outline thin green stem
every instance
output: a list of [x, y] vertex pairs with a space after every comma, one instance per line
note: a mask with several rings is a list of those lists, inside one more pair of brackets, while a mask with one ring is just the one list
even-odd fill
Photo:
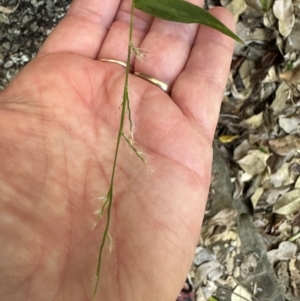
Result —
[[130, 126], [130, 130], [132, 128], [131, 115], [129, 103], [128, 90], [128, 84], [130, 69], [131, 54], [132, 44], [133, 22], [134, 4], [132, 0], [131, 11], [130, 25], [129, 36], [128, 50], [127, 63], [124, 88], [122, 106], [120, 121], [120, 123], [117, 140], [114, 158], [111, 177], [110, 186], [107, 195], [107, 218], [104, 232], [101, 244], [99, 251], [96, 274], [96, 283], [94, 288], [93, 297], [92, 301], [94, 301], [98, 289], [100, 278], [101, 267], [103, 255], [104, 247], [107, 239], [109, 239], [109, 229], [111, 218], [111, 214], [113, 199], [114, 185], [114, 181], [117, 162], [121, 139], [123, 136], [124, 125], [126, 110], [128, 110]]

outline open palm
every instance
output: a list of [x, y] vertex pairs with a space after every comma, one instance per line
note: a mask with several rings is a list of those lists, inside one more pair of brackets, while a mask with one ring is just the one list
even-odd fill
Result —
[[[118, 130], [125, 75], [125, 68], [116, 64], [101, 62], [96, 58], [111, 58], [126, 61], [129, 11], [130, 1], [115, 1], [75, 0], [67, 16], [52, 33], [38, 55], [11, 83], [0, 95], [0, 156], [3, 162], [0, 172], [1, 187], [0, 202], [0, 238], [3, 244], [0, 250], [0, 294], [4, 300], [86, 301], [91, 299], [94, 284], [98, 252], [106, 218], [105, 214], [93, 231], [95, 219], [93, 212], [102, 206], [101, 196], [106, 194], [109, 186]], [[172, 85], [171, 97], [154, 85], [131, 74], [129, 80], [129, 89], [135, 144], [149, 162], [147, 167], [123, 141], [119, 152], [114, 189], [114, 200], [110, 231], [112, 243], [105, 251], [97, 300], [155, 300], [158, 293], [161, 300], [174, 300], [183, 283], [191, 263], [202, 220], [210, 178], [211, 144], [230, 61], [233, 42], [215, 31], [204, 27], [199, 29], [194, 25], [182, 25], [154, 19], [137, 11], [135, 27], [134, 42], [144, 50], [147, 56], [141, 61], [132, 62], [133, 68]], [[232, 24], [231, 17], [221, 8], [212, 12], [226, 23]], [[192, 1], [200, 6], [202, 1]]]

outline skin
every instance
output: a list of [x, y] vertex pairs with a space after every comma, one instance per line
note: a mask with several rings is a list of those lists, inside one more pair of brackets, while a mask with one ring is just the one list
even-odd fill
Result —
[[[1, 184], [0, 203], [0, 298], [7, 301], [64, 301], [91, 301], [95, 278], [96, 263], [106, 217], [102, 218], [96, 227], [92, 230], [96, 218], [93, 212], [101, 207], [102, 202], [99, 198], [107, 193], [109, 184], [118, 128], [125, 74], [125, 69], [117, 64], [100, 62], [99, 58], [112, 58], [126, 62], [130, 0], [74, 0], [68, 14], [53, 31], [38, 54], [14, 79], [0, 95], [0, 155], [1, 159], [0, 180]], [[173, 23], [155, 19], [141, 12], [135, 12], [134, 44], [144, 49], [146, 56], [142, 61], [131, 61], [134, 69], [152, 76], [171, 85], [172, 91], [170, 96], [154, 85], [131, 74], [129, 80], [129, 89], [136, 147], [145, 154], [150, 168], [146, 167], [126, 144], [122, 141], [117, 165], [113, 208], [110, 232], [112, 237], [111, 252], [107, 246], [105, 251], [97, 300], [155, 300], [174, 301], [183, 284], [191, 264], [199, 235], [209, 186], [212, 155], [212, 141], [229, 68], [234, 42], [229, 38], [209, 28]], [[218, 8], [210, 12], [232, 29], [234, 25], [232, 17], [225, 9]], [[199, 6], [202, 1], [192, 1]]]

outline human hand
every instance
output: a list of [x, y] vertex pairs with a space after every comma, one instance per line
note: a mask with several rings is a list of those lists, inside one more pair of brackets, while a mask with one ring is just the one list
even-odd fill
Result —
[[[95, 279], [95, 272], [99, 247], [104, 229], [105, 217], [92, 232], [95, 219], [93, 212], [101, 207], [101, 202], [94, 199], [106, 194], [109, 184], [118, 128], [125, 74], [125, 69], [117, 64], [99, 62], [99, 58], [111, 58], [125, 62], [127, 57], [130, 0], [74, 0], [69, 12], [48, 38], [37, 57], [26, 66], [0, 95], [0, 155], [2, 162], [0, 173], [1, 188], [0, 201], [0, 237], [2, 244], [0, 251], [0, 296], [5, 301], [91, 300]], [[172, 86], [171, 96], [152, 84], [131, 74], [129, 80], [129, 89], [136, 147], [149, 157], [148, 163], [153, 173], [143, 164], [123, 142], [117, 164], [114, 201], [110, 231], [113, 239], [112, 251], [106, 249], [97, 300], [155, 300], [158, 292], [161, 300], [174, 301], [183, 284], [191, 264], [201, 225], [209, 186], [212, 155], [211, 145], [228, 72], [234, 41], [212, 29], [154, 19], [136, 10], [133, 43], [145, 50], [146, 56], [142, 61], [132, 61], [135, 70], [147, 74]], [[232, 29], [234, 22], [226, 10], [218, 8], [211, 12]], [[195, 0], [194, 4], [201, 5], [203, 1]]]

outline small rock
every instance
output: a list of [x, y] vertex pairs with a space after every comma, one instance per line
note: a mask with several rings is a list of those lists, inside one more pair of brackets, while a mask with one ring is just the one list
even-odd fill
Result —
[[35, 7], [39, 7], [42, 3], [43, 5], [43, 1], [31, 0], [30, 3]]
[[4, 64], [4, 68], [9, 68], [13, 65], [13, 61], [10, 60], [8, 61]]
[[30, 40], [28, 40], [25, 45], [26, 48], [29, 49], [31, 47], [32, 41]]
[[24, 63], [28, 62], [30, 59], [28, 56], [28, 55], [25, 54], [21, 56], [21, 61]]
[[12, 81], [10, 80], [15, 77], [19, 70], [17, 69], [10, 69], [6, 74], [6, 78], [8, 81]]
[[11, 43], [9, 42], [6, 42], [2, 43], [2, 48], [5, 50], [10, 50], [11, 46]]
[[36, 21], [34, 21], [30, 26], [30, 28], [32, 32], [36, 32], [38, 30], [38, 26]]
[[21, 23], [24, 25], [31, 21], [32, 19], [29, 15], [25, 15], [22, 20]]
[[11, 27], [8, 31], [8, 33], [12, 35], [17, 36], [20, 34], [20, 29], [15, 27]]
[[14, 43], [11, 49], [11, 50], [13, 53], [17, 52], [20, 46], [21, 45], [15, 44]]
[[13, 42], [15, 40], [15, 36], [10, 34], [7, 34], [6, 37], [10, 42]]
[[6, 24], [10, 24], [10, 21], [8, 15], [3, 13], [0, 13], [0, 25], [2, 23]]

